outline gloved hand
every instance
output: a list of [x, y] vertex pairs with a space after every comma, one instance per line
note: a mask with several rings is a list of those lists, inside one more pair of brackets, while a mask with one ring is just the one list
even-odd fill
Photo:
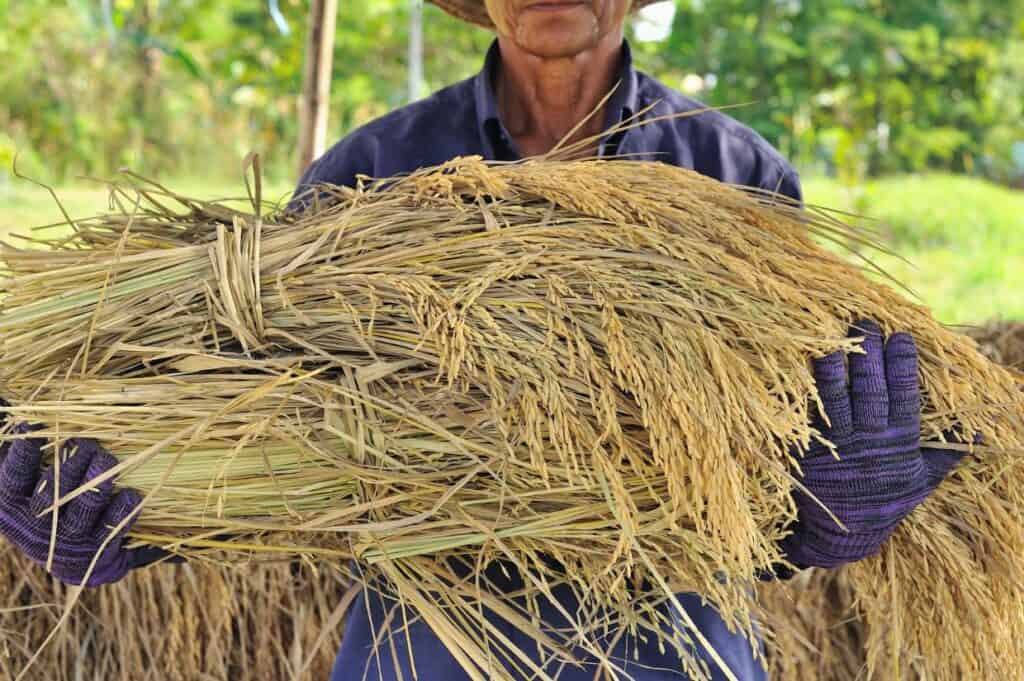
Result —
[[909, 333], [895, 333], [886, 343], [878, 324], [865, 320], [851, 327], [849, 337], [866, 337], [862, 346], [866, 354], [836, 353], [814, 362], [815, 379], [830, 425], [817, 418], [816, 427], [837, 448], [838, 461], [828, 447], [816, 441], [800, 463], [804, 473], [802, 483], [850, 530], [845, 532], [819, 504], [802, 491], [793, 491], [799, 514], [792, 533], [781, 545], [789, 561], [800, 567], [835, 567], [876, 554], [900, 522], [931, 494], [963, 457], [962, 453], [944, 450], [921, 449], [920, 432], [921, 402], [916, 345]]
[[[54, 503], [55, 469], [52, 465], [39, 475], [43, 439], [27, 437], [4, 443], [0, 452], [0, 533], [38, 565], [46, 566], [50, 549], [53, 511], [42, 512]], [[107, 480], [91, 491], [82, 494], [59, 509], [52, 572], [61, 581], [71, 584], [81, 584], [91, 562], [112, 528], [134, 512], [141, 501], [139, 493], [129, 489], [114, 493], [112, 480]], [[65, 445], [59, 469], [59, 494], [63, 497], [82, 484], [111, 469], [118, 462], [92, 439], [71, 439]], [[150, 547], [129, 550], [124, 547], [124, 538], [133, 523], [134, 518], [108, 542], [87, 581], [89, 587], [117, 581], [132, 569], [149, 563], [167, 554]], [[34, 428], [20, 423], [15, 428], [16, 433], [29, 436]]]

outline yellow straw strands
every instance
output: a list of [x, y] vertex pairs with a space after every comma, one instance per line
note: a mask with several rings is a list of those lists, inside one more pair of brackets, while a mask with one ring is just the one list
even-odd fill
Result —
[[[440, 168], [333, 194], [299, 216], [263, 212], [257, 185], [251, 214], [189, 200], [156, 186], [114, 190], [117, 213], [77, 223], [74, 236], [39, 249], [3, 249], [0, 388], [18, 418], [46, 424], [50, 436], [93, 435], [121, 459], [120, 480], [147, 493], [136, 535], [186, 553], [208, 547], [361, 560], [433, 628], [475, 679], [505, 678], [505, 670], [537, 671], [498, 642], [493, 656], [480, 643], [496, 636], [478, 605], [498, 606], [482, 582], [461, 580], [454, 562], [481, 568], [502, 559], [528, 576], [528, 593], [502, 613], [554, 654], [565, 654], [530, 617], [529, 600], [560, 582], [577, 590], [582, 606], [573, 641], [602, 659], [595, 637], [617, 628], [647, 633], [685, 652], [694, 632], [666, 636], [649, 608], [680, 590], [700, 591], [748, 635], [757, 605], [750, 589], [753, 574], [780, 559], [776, 546], [795, 512], [790, 496], [817, 402], [808, 359], [858, 344], [844, 337], [851, 321], [866, 317], [916, 336], [921, 354], [925, 439], [956, 429], [983, 439], [953, 477], [906, 522], [881, 555], [849, 571], [864, 617], [887, 623], [870, 629], [868, 668], [923, 664], [934, 679], [1003, 678], [1023, 661], [1024, 621], [1021, 446], [1024, 439], [1024, 402], [1012, 375], [980, 354], [974, 342], [940, 327], [925, 311], [820, 247], [813, 237], [864, 240], [824, 212], [805, 213], [774, 198], [733, 189], [684, 170], [646, 162], [541, 161], [495, 166], [461, 158]], [[691, 660], [686, 669], [698, 678], [707, 672]]]
[[[28, 678], [49, 681], [140, 681], [147, 678], [168, 681], [323, 681], [328, 678], [343, 633], [335, 613], [345, 603], [346, 583], [337, 572], [283, 564], [256, 564], [227, 567], [192, 562], [179, 566], [162, 565], [132, 573], [119, 583], [85, 591], [51, 644], [43, 649]], [[0, 679], [14, 680], [57, 624], [72, 589], [62, 585], [4, 543], [0, 557]]]
[[[319, 571], [300, 566], [251, 563], [235, 566], [206, 564], [162, 565], [132, 573], [121, 583], [88, 592], [36, 666], [39, 677], [52, 681], [74, 681], [86, 673], [110, 681], [136, 681], [138, 669], [151, 670], [156, 677], [173, 681], [207, 678], [213, 681], [263, 681], [267, 679], [318, 681], [328, 677], [340, 640], [348, 585], [340, 573], [324, 564]], [[770, 623], [772, 635], [767, 658], [769, 678], [793, 681], [859, 681], [866, 678], [866, 624], [855, 607], [856, 595], [846, 568], [832, 571], [810, 570], [787, 582], [762, 583], [758, 588], [763, 622]], [[0, 678], [14, 678], [56, 625], [68, 590], [6, 546], [0, 554]], [[999, 349], [1004, 333], [987, 333], [997, 327], [1021, 328], [1011, 323], [994, 323], [971, 332], [986, 353]], [[906, 681], [926, 681], [932, 677], [915, 667], [903, 666]], [[889, 665], [872, 675], [878, 681], [889, 680]]]
[[1024, 322], [1014, 321], [994, 321], [984, 326], [969, 329], [968, 334], [978, 342], [984, 354], [994, 361], [1024, 372]]

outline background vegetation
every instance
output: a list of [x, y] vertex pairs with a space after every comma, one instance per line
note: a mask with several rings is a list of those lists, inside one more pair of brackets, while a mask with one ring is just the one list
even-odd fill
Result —
[[[641, 68], [716, 105], [752, 103], [736, 112], [806, 170], [828, 171], [852, 182], [873, 174], [941, 169], [1012, 182], [1024, 171], [1013, 162], [1015, 144], [1024, 140], [1024, 0], [677, 0], [670, 33], [661, 41], [634, 41]], [[125, 163], [142, 172], [194, 175], [214, 167], [234, 168], [247, 151], [259, 148], [283, 176], [292, 172], [307, 3], [301, 0], [0, 0], [0, 149], [21, 151], [26, 168], [57, 181], [81, 174], [106, 174]], [[339, 11], [331, 122], [333, 137], [408, 100], [406, 65], [410, 0], [341, 1]], [[424, 93], [475, 73], [490, 38], [487, 32], [459, 23], [429, 4], [425, 10]]]
[[[891, 246], [917, 266], [886, 258], [883, 265], [917, 291], [948, 322], [970, 322], [998, 315], [1023, 317], [1024, 194], [1012, 188], [1024, 186], [1024, 0], [678, 0], [655, 11], [667, 22], [659, 33], [640, 19], [629, 26], [639, 66], [667, 83], [714, 105], [748, 104], [731, 112], [774, 142], [805, 175], [809, 200], [875, 217]], [[16, 153], [20, 172], [55, 185], [73, 215], [102, 209], [102, 190], [80, 178], [110, 176], [123, 166], [200, 194], [235, 193], [240, 184], [240, 161], [249, 150], [261, 151], [274, 189], [285, 194], [294, 181], [299, 96], [308, 0], [0, 0], [0, 231], [53, 220], [60, 214], [46, 193], [14, 177], [10, 167]], [[408, 101], [407, 48], [411, 0], [340, 1], [329, 138], [338, 139], [348, 130]], [[424, 94], [476, 72], [491, 35], [462, 24], [429, 5], [424, 9], [424, 82], [417, 88]]]

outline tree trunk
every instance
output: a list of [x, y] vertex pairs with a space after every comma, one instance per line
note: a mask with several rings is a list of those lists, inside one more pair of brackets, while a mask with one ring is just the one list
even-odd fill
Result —
[[423, 5], [422, 0], [410, 0], [409, 54], [408, 59], [408, 85], [409, 93], [408, 97], [410, 102], [418, 100], [420, 96], [420, 90], [423, 79]]
[[322, 155], [325, 150], [328, 112], [337, 11], [337, 0], [311, 0], [305, 61], [303, 90], [300, 103], [300, 119], [298, 173], [300, 177], [312, 161]]
[[160, 108], [155, 104], [159, 89], [160, 69], [160, 52], [149, 43], [157, 13], [154, 0], [143, 0], [138, 6], [138, 13], [135, 18], [137, 31], [140, 37], [137, 56], [138, 60], [138, 84], [135, 90], [134, 114], [138, 132], [137, 147], [139, 157], [137, 162], [149, 172], [158, 172], [163, 150], [161, 140], [165, 140], [164, 123]]

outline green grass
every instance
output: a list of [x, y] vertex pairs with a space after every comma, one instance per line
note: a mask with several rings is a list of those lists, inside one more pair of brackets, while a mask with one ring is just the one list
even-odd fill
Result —
[[[1024, 193], [1015, 192], [971, 178], [938, 175], [884, 178], [850, 193], [831, 180], [811, 179], [804, 182], [807, 202], [853, 212], [873, 218], [867, 224], [880, 232], [886, 245], [906, 260], [877, 254], [873, 258], [884, 270], [917, 293], [941, 321], [954, 324], [979, 323], [993, 318], [1024, 319], [1024, 198]], [[61, 221], [61, 212], [45, 190], [15, 179], [9, 187], [0, 186], [0, 237], [6, 238], [12, 232], [26, 233], [28, 227]], [[102, 186], [77, 185], [58, 189], [58, 195], [72, 217], [88, 216], [106, 209], [106, 192]], [[244, 195], [244, 186], [239, 182], [211, 184], [196, 180], [166, 181], [167, 185], [180, 193], [201, 198]], [[281, 183], [264, 188], [265, 196], [273, 198], [283, 197], [290, 187]]]
[[815, 179], [805, 182], [806, 202], [854, 212], [872, 219], [861, 223], [879, 232], [885, 245], [902, 258], [876, 254], [871, 258], [889, 274], [913, 290], [941, 321], [953, 324], [977, 323], [995, 318], [1024, 319], [1024, 194], [971, 178], [942, 175], [926, 175], [886, 178], [871, 182], [853, 192], [845, 191], [833, 181]]

